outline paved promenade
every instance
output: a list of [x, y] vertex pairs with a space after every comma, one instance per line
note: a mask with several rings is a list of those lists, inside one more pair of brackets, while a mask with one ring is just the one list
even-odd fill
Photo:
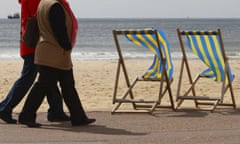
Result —
[[[205, 111], [183, 110], [175, 112], [165, 109], [157, 110], [153, 116], [145, 113], [118, 113], [113, 115], [109, 112], [88, 112], [88, 115], [97, 119], [95, 124], [87, 126], [75, 127], [71, 127], [70, 122], [58, 123], [51, 123], [46, 120], [46, 113], [38, 113], [38, 122], [43, 124], [42, 128], [29, 128], [23, 125], [14, 125], [6, 124], [0, 120], [0, 143], [3, 144], [29, 144], [33, 143], [42, 144], [117, 144], [240, 144], [240, 110], [234, 110], [230, 109], [224, 110], [217, 110], [213, 113]], [[17, 119], [17, 113], [13, 116]]]

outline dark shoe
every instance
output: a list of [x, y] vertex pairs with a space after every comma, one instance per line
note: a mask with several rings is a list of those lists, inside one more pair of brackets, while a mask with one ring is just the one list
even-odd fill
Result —
[[47, 120], [48, 118], [48, 121], [53, 122], [58, 122], [69, 121], [70, 120], [69, 116], [68, 116], [64, 114], [56, 116], [53, 117], [51, 116], [48, 116]]
[[19, 124], [22, 124], [26, 125], [31, 128], [38, 128], [42, 126], [40, 123], [33, 122], [25, 121], [19, 121]]
[[1, 119], [5, 122], [9, 124], [16, 124], [17, 122], [17, 120], [12, 118], [12, 116], [3, 112], [0, 112], [0, 119]]
[[80, 123], [72, 123], [72, 126], [81, 126], [88, 125], [95, 122], [97, 120], [93, 118], [88, 119], [90, 118], [88, 118], [84, 120], [79, 122]]

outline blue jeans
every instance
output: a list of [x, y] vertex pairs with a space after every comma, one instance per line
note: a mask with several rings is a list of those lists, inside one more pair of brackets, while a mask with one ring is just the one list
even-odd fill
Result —
[[[37, 68], [35, 64], [34, 63], [34, 55], [33, 54], [26, 56], [23, 58], [24, 60], [23, 68], [22, 69], [21, 76], [16, 81], [9, 92], [7, 96], [0, 104], [0, 112], [11, 115], [13, 110], [15, 106], [17, 106], [26, 94], [33, 84], [37, 75]], [[48, 116], [55, 116], [64, 114], [63, 107], [62, 98], [58, 88], [57, 85], [54, 87], [53, 87], [47, 98], [49, 105]]]

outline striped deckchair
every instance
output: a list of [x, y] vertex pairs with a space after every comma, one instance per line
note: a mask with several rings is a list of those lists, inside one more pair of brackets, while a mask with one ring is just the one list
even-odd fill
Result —
[[[171, 83], [173, 80], [173, 67], [169, 45], [165, 35], [164, 35], [163, 31], [154, 29], [133, 29], [113, 30], [113, 33], [115, 42], [119, 57], [115, 85], [113, 97], [113, 104], [117, 104], [113, 110], [112, 113], [116, 112], [123, 103], [132, 103], [134, 110], [140, 109], [144, 109], [151, 113], [158, 107], [170, 107], [174, 110], [174, 104], [172, 96], [171, 87]], [[118, 35], [123, 35], [131, 42], [139, 46], [149, 49], [153, 54], [153, 62], [144, 74], [140, 76], [138, 76], [130, 83], [126, 68], [124, 61], [124, 58], [122, 54], [118, 38]], [[160, 88], [158, 97], [154, 100], [147, 100], [141, 99], [137, 100], [133, 95], [132, 90], [138, 81], [160, 81]], [[117, 91], [119, 78], [120, 68], [122, 68], [124, 73], [125, 81], [126, 79], [127, 88], [126, 92], [119, 98], [117, 98]], [[170, 106], [160, 106], [161, 100], [164, 95], [168, 91], [170, 102], [171, 102]], [[164, 84], [166, 85], [164, 88]]]
[[[232, 86], [232, 82], [234, 79], [234, 75], [233, 75], [225, 53], [223, 42], [220, 29], [216, 31], [181, 31], [177, 29], [178, 36], [182, 51], [183, 55], [179, 81], [177, 93], [177, 102], [178, 100], [177, 109], [181, 105], [184, 100], [194, 100], [196, 107], [199, 107], [199, 105], [209, 105], [211, 106], [210, 110], [213, 111], [218, 105], [227, 106], [231, 106], [236, 107], [234, 95]], [[196, 96], [196, 90], [195, 86], [200, 78], [210, 78], [219, 83], [222, 83], [221, 88], [221, 94], [215, 97], [209, 96]], [[182, 38], [185, 37], [187, 42], [188, 47], [207, 67], [207, 69], [199, 73], [193, 81], [192, 77], [187, 59], [187, 57]], [[180, 92], [183, 74], [184, 64], [185, 64], [187, 70], [190, 86], [185, 92], [184, 94], [180, 96]], [[229, 89], [231, 96], [232, 102], [231, 104], [223, 103], [223, 99], [225, 94]]]

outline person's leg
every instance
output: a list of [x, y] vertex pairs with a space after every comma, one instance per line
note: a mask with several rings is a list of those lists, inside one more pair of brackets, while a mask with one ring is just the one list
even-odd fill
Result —
[[83, 108], [79, 97], [77, 92], [75, 88], [75, 84], [72, 70], [68, 70], [70, 71], [61, 71], [60, 81], [60, 85], [62, 90], [62, 95], [66, 104], [68, 108], [69, 109], [71, 122], [73, 126], [90, 124], [91, 123], [95, 122], [95, 119], [88, 119], [88, 118]]
[[0, 118], [2, 118], [5, 122], [10, 123], [16, 123], [17, 121], [13, 119], [12, 118], [12, 111], [15, 106], [19, 104], [19, 103], [26, 94], [33, 83], [37, 75], [36, 68], [35, 64], [33, 63], [34, 59], [34, 55], [32, 54], [27, 56], [26, 56], [22, 59], [24, 59], [24, 62], [22, 70], [21, 75], [17, 81], [14, 84], [6, 97], [0, 104]]
[[50, 93], [53, 86], [56, 86], [57, 82], [58, 75], [56, 70], [48, 67], [43, 66], [39, 66], [39, 75], [37, 83], [34, 85], [29, 94], [27, 98], [23, 108], [19, 116], [19, 123], [25, 124], [29, 126], [30, 127], [36, 127], [40, 126], [39, 124], [35, 122], [36, 118], [36, 113], [42, 102], [46, 94]]
[[19, 119], [18, 120], [20, 124], [25, 124], [30, 127], [39, 127], [42, 125], [35, 122], [36, 118], [36, 114], [37, 110], [40, 106], [44, 98], [46, 92], [45, 92], [46, 90], [42, 87], [41, 83], [37, 83], [39, 82], [35, 83], [28, 96], [25, 102], [22, 110], [19, 115]]
[[51, 89], [51, 90], [52, 91], [47, 94], [47, 100], [49, 104], [48, 114], [47, 117], [48, 121], [54, 122], [63, 121], [68, 121], [71, 119], [64, 113], [63, 108], [63, 102], [61, 94], [57, 86], [56, 86]]

